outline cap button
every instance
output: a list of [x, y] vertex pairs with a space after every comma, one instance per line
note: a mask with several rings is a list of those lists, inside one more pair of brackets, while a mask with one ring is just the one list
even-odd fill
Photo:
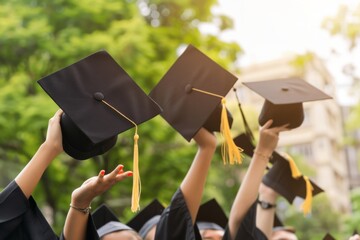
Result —
[[192, 86], [189, 84], [188, 83], [185, 87], [185, 92], [187, 93], [191, 93], [192, 89]]
[[290, 89], [286, 87], [282, 87], [281, 90], [284, 91], [288, 91]]
[[105, 98], [104, 97], [103, 93], [99, 92], [95, 92], [93, 96], [97, 101], [101, 101]]

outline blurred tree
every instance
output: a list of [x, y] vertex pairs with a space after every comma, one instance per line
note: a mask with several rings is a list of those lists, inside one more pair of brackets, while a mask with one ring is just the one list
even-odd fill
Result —
[[[44, 139], [48, 120], [58, 107], [38, 85], [36, 80], [75, 62], [99, 49], [106, 49], [145, 91], [149, 92], [175, 60], [178, 55], [178, 49], [190, 43], [197, 47], [223, 66], [235, 71], [233, 64], [239, 57], [242, 51], [238, 44], [223, 42], [215, 36], [202, 34], [201, 30], [202, 23], [215, 22], [219, 28], [218, 35], [232, 26], [232, 20], [225, 16], [215, 16], [211, 14], [211, 7], [217, 2], [213, 0], [170, 1], [162, 0], [122, 0], [95, 1], [85, 0], [8, 0], [0, 2], [0, 109], [0, 167], [5, 170], [0, 178], [1, 186], [5, 186], [15, 176], [31, 157]], [[142, 192], [141, 205], [143, 206], [153, 198], [158, 197], [163, 203], [168, 203], [190, 165], [196, 150], [192, 143], [188, 143], [178, 134], [159, 116], [139, 126], [140, 170], [142, 180]], [[85, 161], [76, 161], [64, 154], [48, 168], [34, 194], [40, 206], [49, 206], [52, 212], [48, 218], [58, 233], [62, 227], [68, 208], [71, 192], [90, 176], [95, 175], [102, 169], [110, 171], [119, 163], [125, 164], [125, 169], [132, 169], [132, 148], [133, 130], [120, 134], [116, 147], [104, 155]], [[93, 208], [103, 201], [109, 202], [124, 221], [128, 220], [133, 214], [129, 212], [131, 189], [131, 181], [126, 181], [94, 201]], [[216, 168], [210, 175], [210, 182], [218, 182], [217, 188], [208, 188], [206, 195], [220, 197], [224, 173]], [[223, 199], [223, 202], [231, 203], [231, 199]]]
[[[323, 28], [327, 30], [331, 35], [339, 37], [347, 44], [349, 54], [354, 53], [359, 50], [360, 28], [360, 5], [358, 2], [356, 7], [341, 6], [335, 16], [327, 17], [323, 22]], [[360, 213], [359, 204], [360, 204], [359, 191], [355, 189], [351, 192], [352, 212], [351, 216], [345, 216], [346, 222], [345, 220], [344, 228], [347, 232], [348, 237], [355, 230], [358, 225], [360, 217]], [[352, 79], [352, 86], [349, 91], [352, 91], [358, 94], [360, 83], [360, 75], [358, 64], [350, 59], [348, 63], [342, 67], [343, 73]], [[358, 103], [352, 107], [350, 115], [346, 120], [346, 129], [348, 133], [354, 133], [359, 131], [360, 125], [360, 104]], [[345, 140], [345, 144], [353, 146], [355, 149], [359, 149], [360, 143], [359, 138], [353, 138], [358, 134], [346, 134], [348, 135]], [[358, 162], [360, 167], [360, 153], [358, 150]]]

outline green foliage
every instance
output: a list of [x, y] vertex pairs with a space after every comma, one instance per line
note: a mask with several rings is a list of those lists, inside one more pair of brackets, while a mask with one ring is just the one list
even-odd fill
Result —
[[344, 231], [346, 232], [348, 236], [356, 230], [359, 231], [360, 213], [360, 190], [358, 187], [357, 189], [353, 189], [351, 192], [352, 213], [350, 216], [346, 216], [345, 221]]
[[[285, 211], [283, 223], [286, 225], [294, 226], [296, 230], [296, 233], [299, 239], [306, 239], [313, 240], [322, 239], [327, 232], [331, 233], [334, 236], [338, 236], [340, 229], [342, 216], [340, 214], [333, 211], [331, 211], [331, 206], [329, 200], [326, 195], [323, 193], [314, 198], [313, 201], [312, 213], [308, 216], [304, 216], [302, 212], [297, 208], [293, 205], [287, 206], [289, 208]], [[287, 203], [283, 203], [283, 205], [288, 205]], [[344, 238], [335, 238], [338, 239], [346, 239]]]
[[341, 6], [338, 10], [337, 15], [325, 18], [322, 25], [324, 29], [326, 29], [330, 34], [335, 35], [340, 35], [344, 37], [349, 43], [351, 49], [354, 49], [357, 45], [358, 38], [360, 35], [360, 3], [356, 8], [350, 8], [347, 6]]

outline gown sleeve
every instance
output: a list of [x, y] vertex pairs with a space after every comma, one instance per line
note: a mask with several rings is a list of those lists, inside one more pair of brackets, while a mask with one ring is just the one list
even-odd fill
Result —
[[0, 193], [0, 240], [6, 239], [7, 240], [14, 239], [18, 240], [27, 239], [52, 240], [57, 240], [58, 238], [48, 223], [38, 207], [35, 201], [31, 196], [28, 200], [20, 188], [14, 180]]
[[196, 225], [197, 224], [193, 225], [191, 217], [182, 192], [180, 188], [179, 188], [174, 195], [169, 206], [164, 210], [157, 225], [156, 229], [155, 240], [165, 240], [163, 239], [172, 240], [176, 240], [180, 239], [189, 240], [196, 240], [201, 239], [199, 231]]
[[[238, 230], [236, 234], [235, 240], [240, 240], [244, 239], [253, 240], [267, 240], [266, 236], [261, 230], [256, 227], [256, 206], [257, 208], [256, 202], [255, 202], [248, 211], [240, 225]], [[228, 226], [225, 231], [225, 233], [223, 237], [223, 240], [231, 240], [229, 231]]]

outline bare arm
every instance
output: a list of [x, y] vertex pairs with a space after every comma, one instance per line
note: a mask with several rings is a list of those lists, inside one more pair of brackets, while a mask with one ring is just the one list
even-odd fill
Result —
[[[265, 209], [261, 208], [258, 204], [256, 214], [256, 226], [266, 235], [269, 240], [271, 236], [274, 223], [274, 219], [276, 210], [276, 208]], [[264, 201], [273, 204], [275, 204], [278, 196], [278, 193], [276, 192], [271, 188], [262, 183], [261, 182], [259, 189], [259, 199], [260, 201]]]
[[118, 165], [117, 168], [110, 173], [106, 175], [104, 170], [100, 171], [99, 175], [91, 178], [87, 180], [78, 188], [73, 191], [71, 199], [71, 206], [68, 212], [65, 223], [64, 230], [64, 236], [66, 240], [81, 240], [86, 239], [86, 231], [89, 214], [79, 211], [74, 208], [84, 209], [88, 208], [95, 197], [100, 195], [112, 187], [116, 183], [121, 181], [133, 175], [131, 171], [123, 172], [123, 165]]
[[270, 128], [273, 120], [269, 120], [260, 130], [260, 137], [259, 142], [255, 150], [249, 167], [247, 171], [233, 203], [230, 214], [229, 219], [229, 230], [231, 238], [234, 239], [242, 221], [250, 208], [257, 198], [258, 192], [259, 187], [270, 156], [276, 147], [278, 142], [278, 134], [282, 131], [287, 130], [286, 126]]
[[62, 110], [58, 110], [55, 114], [49, 121], [47, 132], [46, 140], [39, 148], [33, 157], [29, 162], [17, 176], [15, 180], [27, 198], [29, 198], [32, 193], [40, 180], [44, 172], [49, 165], [54, 159], [57, 156], [63, 151], [62, 142], [61, 130], [60, 125], [60, 117], [62, 113]]
[[216, 149], [216, 139], [214, 135], [203, 128], [201, 128], [194, 137], [194, 139], [198, 146], [198, 150], [193, 161], [191, 166], [182, 182], [180, 186], [190, 213], [193, 223], [195, 223], [197, 213], [200, 206], [202, 195], [211, 161], [212, 158]]

